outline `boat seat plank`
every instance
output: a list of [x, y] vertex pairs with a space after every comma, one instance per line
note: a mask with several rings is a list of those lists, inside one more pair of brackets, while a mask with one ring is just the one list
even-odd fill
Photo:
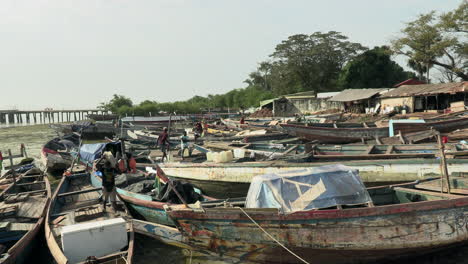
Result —
[[8, 217], [15, 216], [17, 212], [17, 208], [18, 209], [16, 205], [11, 205], [13, 206], [9, 206], [1, 208], [0, 209], [0, 218], [4, 218]]
[[35, 226], [37, 224], [33, 223], [10, 223], [9, 227], [9, 231], [28, 231], [32, 230]]
[[394, 146], [393, 145], [389, 145], [387, 148], [385, 155], [386, 154], [391, 154], [393, 152], [394, 148]]
[[[414, 187], [420, 190], [426, 190], [440, 192], [441, 190], [440, 182], [437, 183], [440, 183], [436, 185], [432, 184], [418, 184]], [[452, 194], [468, 195], [468, 190], [464, 189], [452, 188], [450, 190]], [[443, 188], [443, 192], [447, 192], [446, 186], [444, 184]]]
[[7, 194], [5, 194], [6, 197], [13, 196], [15, 196], [19, 194], [33, 194], [42, 193], [48, 191], [45, 189], [41, 189], [43, 190], [38, 190], [30, 191], [22, 192]]
[[99, 198], [95, 198], [93, 199], [92, 199], [76, 201], [70, 204], [68, 204], [62, 207], [62, 211], [76, 210], [76, 209], [101, 203]]
[[14, 184], [17, 186], [26, 186], [39, 184], [43, 184], [46, 182], [44, 181], [35, 181], [37, 182], [28, 183]]
[[33, 218], [40, 218], [43, 212], [44, 207], [47, 201], [47, 197], [41, 196], [31, 196], [26, 200], [22, 202], [18, 203], [17, 202], [18, 207], [18, 211], [17, 215], [18, 217]]
[[437, 192], [431, 191], [420, 190], [408, 188], [400, 187], [395, 187], [394, 190], [397, 191], [415, 194], [420, 194], [422, 195], [436, 197], [444, 199], [453, 199], [460, 198], [460, 195], [450, 194]]
[[64, 193], [58, 194], [58, 197], [62, 197], [74, 195], [83, 194], [85, 193], [99, 191], [103, 189], [101, 188], [93, 188], [89, 189], [86, 189], [75, 191], [68, 192]]
[[365, 153], [363, 154], [367, 155], [371, 154], [371, 153], [375, 147], [375, 145], [370, 145], [367, 149]]

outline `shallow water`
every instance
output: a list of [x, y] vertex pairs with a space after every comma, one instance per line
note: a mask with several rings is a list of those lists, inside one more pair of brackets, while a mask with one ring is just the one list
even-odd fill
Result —
[[[137, 234], [135, 238], [135, 251], [134, 264], [162, 264], [166, 263], [177, 264], [225, 263], [222, 259], [211, 260], [201, 257], [184, 257], [184, 251], [175, 247], [166, 245], [148, 237]], [[19, 153], [19, 146], [22, 142], [26, 145], [28, 156], [37, 158], [40, 157], [40, 149], [45, 142], [56, 136], [55, 132], [46, 125], [32, 125], [34, 126], [0, 127], [0, 149], [4, 153], [10, 148], [14, 154]], [[379, 264], [387, 263], [396, 264], [410, 263], [413, 264], [430, 264], [441, 263], [445, 264], [468, 263], [468, 246], [464, 246], [446, 250], [429, 255], [407, 259], [401, 259], [396, 261], [384, 262], [379, 262]], [[42, 233], [39, 238], [40, 245], [32, 255], [30, 263], [52, 263], [50, 255]], [[194, 253], [194, 256], [198, 254]]]

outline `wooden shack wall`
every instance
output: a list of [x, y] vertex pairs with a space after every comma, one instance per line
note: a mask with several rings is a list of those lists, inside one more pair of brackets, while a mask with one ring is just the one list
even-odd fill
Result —
[[409, 110], [410, 113], [414, 112], [414, 97], [398, 97], [394, 98], [381, 98], [381, 109], [380, 113], [385, 113], [382, 110], [386, 109], [386, 107], [391, 107], [404, 106], [404, 105], [408, 106]]
[[309, 114], [320, 111], [332, 109], [344, 109], [343, 103], [339, 102], [335, 102], [329, 101], [325, 98], [292, 98], [285, 100], [278, 100], [274, 102], [274, 116], [293, 116], [296, 114]]

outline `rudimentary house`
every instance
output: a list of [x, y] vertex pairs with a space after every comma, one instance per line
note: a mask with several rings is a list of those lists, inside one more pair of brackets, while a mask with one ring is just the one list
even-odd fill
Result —
[[348, 89], [344, 90], [338, 94], [329, 99], [329, 101], [340, 103], [342, 104], [345, 111], [348, 112], [358, 113], [375, 112], [380, 105], [379, 102], [380, 102], [379, 95], [388, 92], [391, 88], [370, 88], [366, 89]]
[[395, 88], [397, 88], [404, 85], [413, 85], [426, 84], [426, 82], [413, 78], [412, 79], [408, 79], [393, 86]]
[[272, 109], [274, 116], [293, 116], [296, 114], [310, 114], [319, 111], [333, 109], [343, 109], [343, 105], [335, 102], [328, 101], [328, 98], [332, 96], [337, 93], [318, 93], [317, 95], [313, 91], [303, 92], [281, 96], [282, 97], [267, 100], [260, 102], [260, 108], [268, 108]]
[[409, 112], [436, 111], [440, 111], [449, 109], [452, 111], [460, 111], [465, 109], [467, 98], [466, 94], [468, 88], [467, 86], [468, 82], [449, 83], [412, 85], [404, 85], [389, 92], [382, 95], [381, 100], [382, 109], [386, 110], [399, 109], [405, 109]]

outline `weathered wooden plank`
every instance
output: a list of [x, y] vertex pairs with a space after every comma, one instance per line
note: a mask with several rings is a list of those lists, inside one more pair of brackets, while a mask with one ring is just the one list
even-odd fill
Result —
[[74, 195], [84, 194], [89, 192], [93, 192], [102, 190], [102, 188], [89, 188], [91, 189], [86, 189], [75, 191], [74, 191], [63, 193], [58, 194], [58, 197], [64, 197]]
[[364, 154], [364, 155], [368, 155], [371, 154], [371, 153], [375, 147], [375, 145], [370, 145], [366, 150]]
[[393, 152], [394, 146], [393, 145], [389, 145], [387, 148], [385, 155], [386, 154], [391, 154]]

